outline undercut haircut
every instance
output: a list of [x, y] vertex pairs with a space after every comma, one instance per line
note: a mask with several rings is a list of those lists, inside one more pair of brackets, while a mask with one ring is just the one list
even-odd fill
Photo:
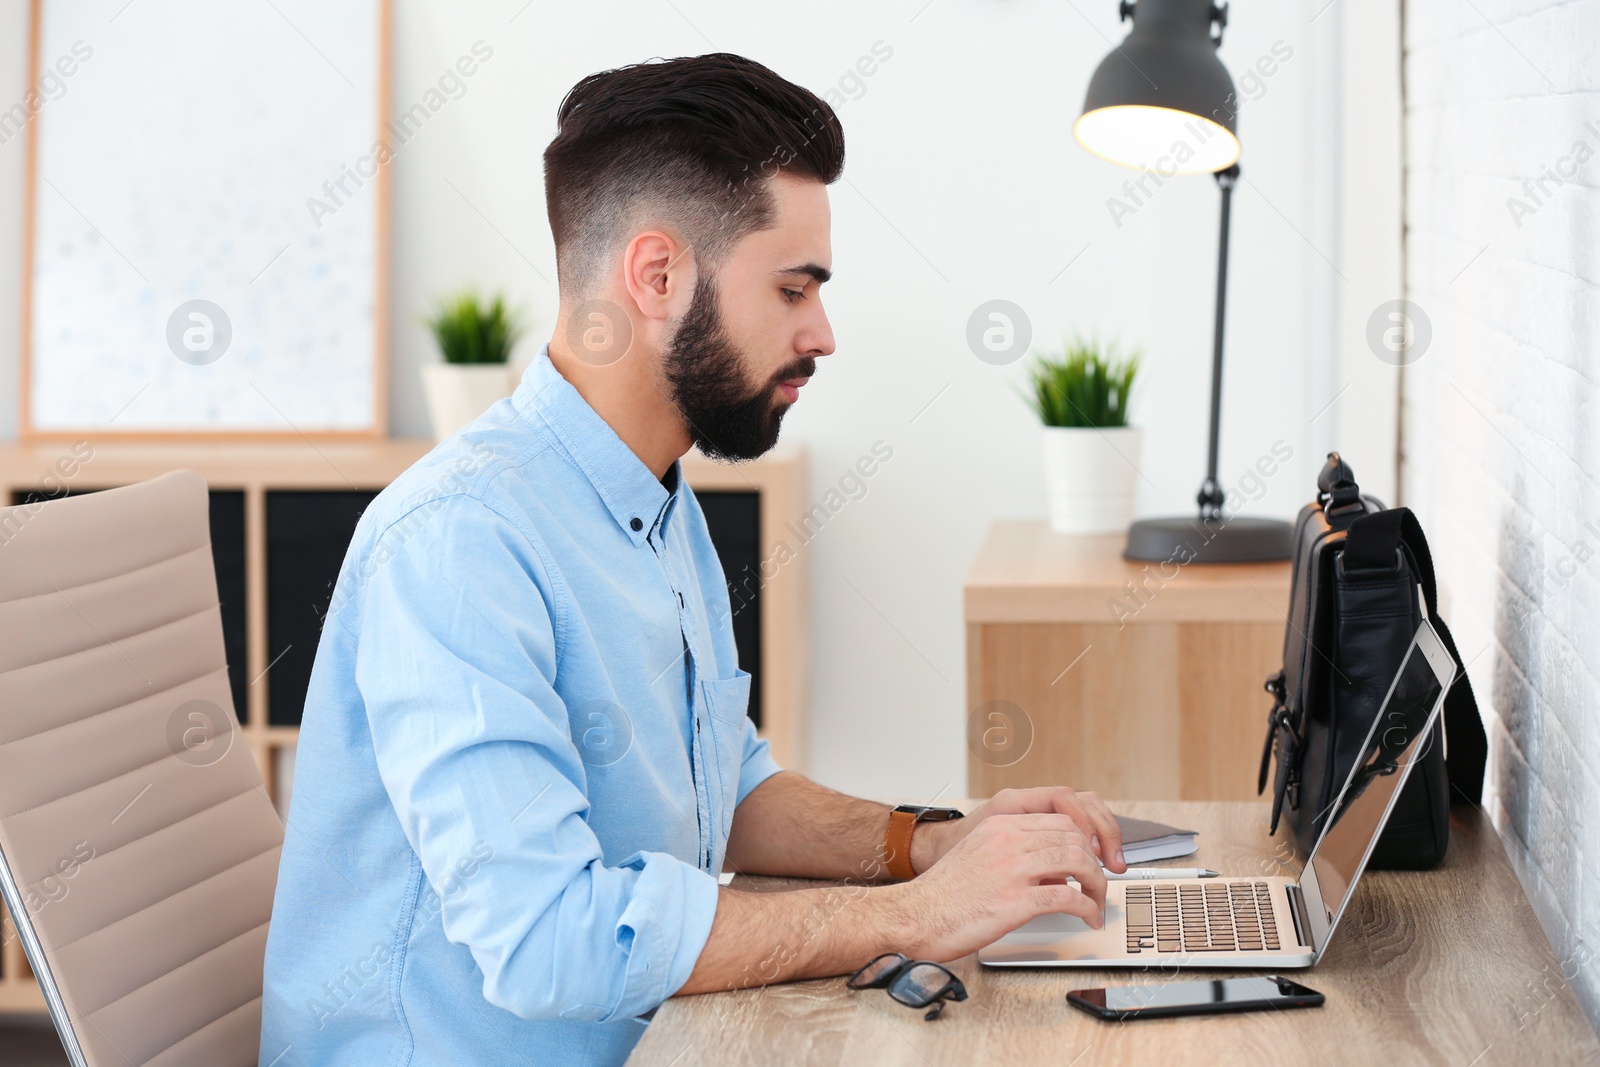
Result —
[[692, 249], [699, 263], [713, 270], [741, 237], [774, 224], [775, 203], [767, 181], [778, 173], [832, 184], [841, 174], [844, 161], [843, 129], [826, 101], [750, 59], [726, 52], [630, 65], [586, 76], [567, 94], [558, 111], [558, 133], [544, 153], [547, 208], [556, 251], [559, 283], [564, 292], [586, 294], [598, 281], [620, 242], [644, 225], [666, 224]]

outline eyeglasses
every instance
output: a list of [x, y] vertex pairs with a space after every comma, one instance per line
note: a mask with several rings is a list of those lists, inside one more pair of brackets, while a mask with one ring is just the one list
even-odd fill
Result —
[[939, 1018], [946, 1001], [965, 1001], [967, 992], [962, 982], [947, 968], [937, 963], [912, 960], [900, 953], [888, 953], [875, 958], [850, 976], [846, 985], [854, 990], [885, 988], [892, 999], [909, 1007], [918, 1008], [933, 1007], [923, 1017], [928, 1020]]

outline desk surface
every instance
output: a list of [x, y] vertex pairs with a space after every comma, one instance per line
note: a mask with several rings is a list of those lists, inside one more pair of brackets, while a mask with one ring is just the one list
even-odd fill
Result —
[[[1116, 1065], [1173, 1063], [1442, 1064], [1453, 1067], [1600, 1062], [1600, 1047], [1486, 817], [1470, 808], [1455, 814], [1447, 863], [1431, 872], [1373, 872], [1365, 876], [1324, 960], [1313, 970], [1286, 972], [1327, 995], [1320, 1009], [1107, 1024], [1065, 1005], [1068, 988], [1172, 980], [1170, 975], [1132, 971], [986, 970], [971, 955], [951, 965], [971, 994], [931, 1024], [878, 991], [849, 992], [839, 978], [672, 999], [661, 1007], [629, 1063], [649, 1067], [702, 1063], [765, 1065], [781, 1063], [938, 1065], [978, 1063]], [[1113, 804], [1119, 813], [1165, 820], [1201, 831], [1200, 850], [1189, 862], [1235, 875], [1296, 873], [1300, 861], [1266, 833], [1265, 806], [1251, 802], [1150, 801]], [[782, 891], [812, 882], [739, 876], [733, 886], [756, 891]], [[1181, 971], [1179, 978], [1223, 977], [1226, 971]]]
[[1289, 600], [1290, 566], [1289, 562], [1231, 564], [1133, 562], [1121, 557], [1125, 536], [1071, 536], [1054, 533], [1042, 520], [998, 520], [991, 525], [964, 583], [964, 617], [968, 623], [1118, 623], [1119, 615], [1107, 609], [1111, 602], [1122, 602], [1126, 613], [1120, 617], [1139, 622], [1265, 622], [1282, 626]]

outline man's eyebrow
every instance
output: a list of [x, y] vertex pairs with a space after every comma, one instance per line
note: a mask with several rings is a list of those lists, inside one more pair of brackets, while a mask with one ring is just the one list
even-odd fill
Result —
[[807, 263], [778, 269], [773, 273], [780, 276], [802, 274], [809, 275], [819, 283], [825, 283], [831, 279], [831, 271], [817, 264]]

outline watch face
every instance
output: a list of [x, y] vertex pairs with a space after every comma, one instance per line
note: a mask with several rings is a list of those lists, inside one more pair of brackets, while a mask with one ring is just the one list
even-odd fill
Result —
[[945, 821], [963, 817], [963, 813], [957, 809], [942, 807], [915, 805], [900, 805], [893, 810], [900, 812], [910, 813], [916, 816], [916, 821]]

